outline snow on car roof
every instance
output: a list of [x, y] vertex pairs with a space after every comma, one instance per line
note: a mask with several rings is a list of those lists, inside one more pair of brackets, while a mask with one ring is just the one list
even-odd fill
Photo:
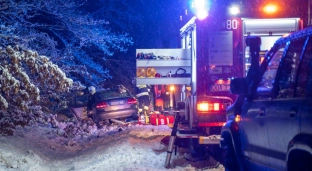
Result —
[[292, 33], [289, 35], [285, 37], [283, 37], [277, 40], [275, 44], [274, 43], [274, 47], [276, 45], [281, 46], [279, 45], [284, 44], [292, 40], [294, 40], [307, 36], [311, 36], [312, 34], [312, 27], [307, 27], [309, 28], [306, 28], [302, 30]]

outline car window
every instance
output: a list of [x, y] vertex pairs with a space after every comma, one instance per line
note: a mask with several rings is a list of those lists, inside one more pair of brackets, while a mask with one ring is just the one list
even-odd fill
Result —
[[290, 98], [294, 97], [294, 92], [296, 80], [297, 71], [299, 63], [299, 60], [302, 52], [302, 48], [304, 44], [306, 39], [302, 38], [291, 42], [286, 54], [282, 62], [282, 64], [278, 74], [279, 74], [277, 79], [276, 89], [277, 87], [277, 93], [276, 98]]
[[77, 106], [82, 105], [87, 105], [88, 101], [88, 95], [83, 95], [79, 96], [76, 96], [75, 101], [75, 105], [79, 105]]
[[311, 98], [312, 92], [311, 94], [312, 84], [312, 67], [311, 63], [312, 55], [312, 42], [311, 37], [309, 41], [310, 42], [308, 42], [303, 54], [300, 66], [299, 65], [297, 84], [296, 93], [296, 97], [301, 97], [310, 96]]
[[101, 92], [98, 94], [98, 98], [102, 100], [110, 99], [114, 98], [125, 97], [129, 97], [130, 95], [127, 91], [122, 93], [121, 93], [118, 91], [104, 91], [106, 92]]
[[271, 61], [268, 64], [267, 68], [264, 73], [261, 81], [257, 89], [257, 96], [254, 98], [258, 99], [257, 98], [261, 99], [263, 98], [267, 98], [271, 97], [271, 90], [273, 86], [273, 85], [280, 62], [284, 52], [285, 47], [281, 47], [272, 57]]

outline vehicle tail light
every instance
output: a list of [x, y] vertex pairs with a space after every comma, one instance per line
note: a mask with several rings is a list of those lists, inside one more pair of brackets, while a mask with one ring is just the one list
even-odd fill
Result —
[[212, 111], [214, 112], [224, 110], [224, 104], [222, 103], [205, 102], [204, 102], [198, 102], [197, 105], [197, 110], [200, 112], [207, 112]]
[[97, 104], [96, 107], [97, 108], [104, 108], [108, 106], [106, 102], [101, 102]]
[[127, 104], [136, 104], [137, 102], [138, 101], [134, 98], [130, 98], [127, 100]]

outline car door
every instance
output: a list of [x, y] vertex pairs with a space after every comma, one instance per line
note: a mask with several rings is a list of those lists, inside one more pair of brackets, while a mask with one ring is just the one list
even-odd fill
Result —
[[242, 116], [241, 114], [242, 119], [239, 123], [240, 136], [242, 145], [242, 149], [244, 156], [247, 160], [246, 161], [247, 167], [248, 165], [249, 170], [254, 170], [265, 163], [267, 163], [267, 156], [262, 151], [267, 151], [268, 143], [267, 133], [265, 121], [265, 117], [263, 113], [262, 109], [266, 106], [267, 102], [263, 100], [255, 100], [257, 101], [249, 102], [245, 103], [242, 108]]
[[70, 107], [71, 111], [74, 113], [75, 117], [79, 120], [87, 118], [87, 111], [88, 99], [89, 95], [87, 94], [83, 94], [85, 95], [77, 95], [74, 99], [73, 103]]
[[249, 170], [269, 170], [268, 159], [269, 143], [266, 122], [267, 107], [271, 105], [271, 91], [273, 84], [282, 55], [285, 49], [282, 46], [275, 54], [272, 58], [265, 71], [261, 80], [260, 84], [255, 93], [253, 99], [245, 103], [242, 107], [242, 118], [239, 124], [242, 147], [243, 153], [246, 159], [247, 167], [248, 165]]
[[300, 118], [301, 106], [304, 102], [305, 98], [300, 95], [299, 89], [296, 88], [298, 85], [297, 79], [298, 81], [299, 66], [303, 47], [306, 41], [306, 38], [302, 38], [289, 43], [286, 49], [285, 54], [281, 61], [276, 77], [272, 94], [272, 99], [265, 108], [266, 121], [267, 130], [268, 134], [269, 148], [266, 152], [268, 157], [268, 161], [270, 166], [272, 170], [285, 170], [286, 162], [286, 156], [289, 142], [300, 132]]
[[302, 104], [301, 119], [300, 118], [301, 124], [300, 129], [302, 133], [308, 133], [311, 137], [312, 127], [312, 39], [310, 36], [310, 39], [305, 51], [301, 65], [298, 77], [298, 84], [297, 89], [303, 90], [303, 93], [302, 91], [300, 95], [298, 92], [298, 95], [304, 96], [306, 99], [304, 103]]

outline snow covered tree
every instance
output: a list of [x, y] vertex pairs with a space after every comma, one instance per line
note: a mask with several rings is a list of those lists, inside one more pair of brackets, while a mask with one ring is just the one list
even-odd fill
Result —
[[[67, 93], [68, 89], [73, 90], [80, 90], [86, 85], [100, 86], [109, 78], [111, 78], [109, 71], [105, 64], [106, 59], [113, 57], [115, 52], [126, 52], [128, 47], [133, 44], [132, 40], [127, 32], [134, 26], [130, 23], [140, 24], [140, 19], [132, 8], [126, 3], [133, 3], [120, 0], [39, 0], [35, 1], [29, 0], [0, 0], [0, 87], [1, 91], [0, 96], [0, 133], [11, 134], [15, 125], [20, 125], [31, 124], [32, 122], [45, 123], [47, 120], [50, 124], [54, 125], [55, 116], [50, 116], [43, 118], [43, 116], [49, 113], [54, 106], [66, 101], [72, 93]], [[46, 114], [42, 112], [46, 110]]]
[[[50, 90], [62, 92], [63, 91], [68, 91], [70, 86], [72, 85], [72, 80], [67, 78], [65, 74], [60, 70], [58, 66], [49, 61], [49, 59], [45, 56], [41, 56], [36, 52], [28, 50], [21, 51], [18, 46], [13, 47], [9, 46], [4, 50], [0, 50], [0, 60], [2, 61], [0, 65], [0, 86], [1, 90], [0, 99], [0, 109], [5, 110], [9, 109], [9, 105], [14, 106], [23, 111], [27, 110], [29, 105], [35, 102], [40, 100], [40, 92], [39, 88], [46, 90]], [[29, 75], [25, 72], [28, 71]], [[33, 81], [29, 78], [31, 77]]]
[[140, 20], [126, 2], [119, 0], [49, 0], [51, 1], [41, 0], [36, 1], [28, 0], [21, 1], [19, 0], [0, 0], [0, 46], [5, 47], [8, 45], [18, 45], [23, 48], [36, 50], [40, 54], [49, 56], [50, 60], [56, 64], [69, 76], [75, 80], [81, 81], [85, 84], [98, 85], [110, 77], [109, 70], [102, 65], [106, 58], [112, 56], [115, 51], [125, 52], [128, 46], [133, 44], [132, 40], [126, 32], [128, 28], [130, 20], [134, 23], [140, 23]]
[[4, 132], [8, 134], [12, 133], [12, 129], [17, 125], [22, 125], [29, 124], [34, 118], [42, 116], [41, 107], [45, 101], [48, 106], [50, 101], [46, 98], [42, 99], [39, 96], [49, 91], [58, 92], [68, 92], [73, 82], [71, 79], [67, 78], [64, 72], [56, 65], [49, 61], [49, 59], [45, 56], [40, 55], [35, 51], [27, 50], [23, 50], [16, 46], [14, 47], [8, 46], [0, 49], [0, 127], [0, 133]]

